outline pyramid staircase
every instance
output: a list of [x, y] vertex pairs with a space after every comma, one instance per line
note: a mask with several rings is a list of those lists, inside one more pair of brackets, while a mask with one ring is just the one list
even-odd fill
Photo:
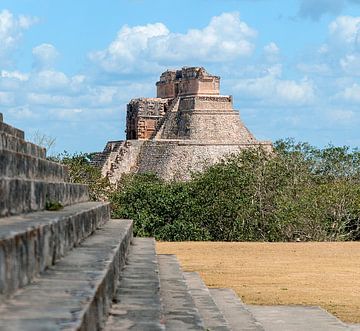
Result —
[[[132, 238], [132, 221], [109, 219], [109, 203], [89, 201], [87, 187], [69, 182], [67, 169], [62, 165], [46, 160], [45, 150], [24, 140], [24, 133], [4, 123], [0, 114], [0, 331], [101, 330], [300, 330], [357, 330], [357, 326], [346, 325], [318, 307], [257, 307], [244, 305], [231, 289], [208, 289], [197, 273], [183, 273], [174, 255], [156, 255], [155, 242], [153, 238]], [[45, 210], [46, 204], [57, 202], [64, 206], [62, 210], [53, 211]]]

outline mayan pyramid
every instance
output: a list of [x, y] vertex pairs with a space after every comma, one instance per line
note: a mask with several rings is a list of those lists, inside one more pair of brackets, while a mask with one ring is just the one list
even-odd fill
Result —
[[101, 167], [103, 176], [107, 176], [113, 183], [117, 182], [123, 173], [136, 172], [152, 172], [167, 180], [174, 179], [185, 180], [189, 178], [192, 171], [200, 171], [205, 167], [218, 161], [225, 156], [237, 152], [242, 149], [261, 145], [271, 150], [271, 142], [258, 141], [240, 120], [239, 112], [233, 109], [232, 96], [220, 95], [220, 77], [211, 75], [202, 67], [185, 67], [180, 70], [169, 70], [163, 73], [157, 83], [157, 98], [140, 98], [131, 100], [127, 107], [126, 141], [109, 141], [106, 145], [104, 151], [95, 158], [94, 163]]

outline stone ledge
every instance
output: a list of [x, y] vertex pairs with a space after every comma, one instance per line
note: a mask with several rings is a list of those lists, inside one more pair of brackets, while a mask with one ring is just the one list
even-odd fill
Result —
[[164, 317], [166, 329], [173, 330], [205, 330], [204, 325], [186, 284], [182, 271], [175, 255], [158, 255], [160, 278], [160, 290], [163, 306], [164, 304]]
[[159, 277], [158, 264], [155, 249], [155, 240], [152, 238], [134, 238], [127, 257], [125, 267], [121, 274], [121, 278], [114, 299], [115, 302], [110, 311], [110, 315], [104, 331], [112, 331], [125, 330], [131, 327], [134, 330], [148, 330], [159, 331], [165, 329], [162, 320], [162, 310], [159, 290], [160, 284]]
[[231, 330], [230, 326], [217, 306], [214, 301], [207, 286], [205, 285], [200, 276], [197, 272], [184, 272], [184, 277], [186, 281], [188, 287], [196, 306], [204, 322], [206, 330], [229, 331]]
[[28, 330], [99, 330], [103, 328], [105, 319], [110, 308], [112, 300], [119, 277], [132, 236], [132, 221], [110, 220], [106, 225], [69, 254], [55, 266], [48, 269], [32, 284], [15, 294], [10, 300], [4, 301], [0, 308], [0, 329], [9, 331]]
[[0, 132], [4, 132], [8, 134], [16, 137], [22, 139], [24, 139], [25, 133], [24, 135], [24, 131], [18, 129], [7, 124], [3, 122], [0, 122]]
[[68, 170], [64, 165], [41, 158], [6, 150], [0, 150], [0, 174], [5, 177], [14, 178], [12, 177], [27, 179], [33, 179], [65, 182], [69, 181]]
[[63, 210], [52, 212], [46, 211], [16, 216], [5, 218], [0, 220], [0, 294], [4, 295], [8, 295], [12, 293], [17, 289], [26, 285], [39, 273], [43, 271], [67, 254], [70, 249], [78, 244], [92, 233], [109, 219], [109, 207], [108, 203], [88, 202], [64, 208]]
[[43, 148], [34, 144], [27, 142], [26, 141], [22, 139], [4, 132], [0, 132], [0, 151], [3, 150], [8, 150], [33, 156], [35, 157], [44, 158], [46, 157], [46, 152], [45, 148]]
[[[2, 217], [35, 211], [44, 210], [47, 201], [58, 202], [65, 206], [89, 200], [88, 192], [88, 188], [86, 185], [61, 182], [50, 182], [38, 180], [30, 180], [18, 178], [14, 178], [0, 177], [0, 217]], [[0, 219], [0, 225], [2, 220]]]

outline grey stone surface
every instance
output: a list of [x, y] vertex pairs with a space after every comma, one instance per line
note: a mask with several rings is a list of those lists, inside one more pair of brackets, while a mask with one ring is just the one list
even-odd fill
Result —
[[257, 306], [248, 305], [246, 306], [254, 316], [264, 327], [266, 331], [330, 331], [350, 330], [350, 328], [335, 317], [324, 310], [318, 307], [294, 306]]
[[347, 325], [350, 329], [352, 331], [360, 331], [360, 324], [347, 324]]
[[13, 293], [17, 289], [29, 283], [36, 275], [55, 263], [61, 258], [68, 253], [70, 249], [79, 244], [109, 219], [109, 207], [108, 203], [95, 202], [87, 202], [67, 207], [59, 211], [45, 211], [34, 213], [15, 216], [0, 219], [0, 295], [8, 295]]
[[8, 134], [16, 137], [22, 139], [24, 139], [24, 131], [20, 130], [9, 125], [5, 123], [0, 121], [0, 132], [4, 132]]
[[35, 157], [21, 153], [0, 149], [0, 173], [2, 177], [30, 179], [65, 182], [70, 180], [69, 179], [67, 167], [61, 164], [54, 162], [52, 162], [42, 158]]
[[235, 292], [231, 289], [210, 289], [210, 292], [216, 304], [228, 322], [231, 330], [236, 331], [261, 331], [268, 330], [257, 321], [249, 310], [245, 306], [238, 297]]
[[[192, 172], [200, 171], [212, 164], [217, 162], [229, 155], [239, 153], [240, 150], [256, 146], [256, 143], [248, 144], [225, 144], [196, 140], [198, 141], [190, 140], [165, 140], [153, 141], [149, 140], [144, 142], [141, 152], [138, 158], [138, 172], [142, 173], [149, 172], [156, 173], [158, 176], [167, 180], [174, 179], [189, 179]], [[268, 144], [263, 146], [267, 149]]]
[[88, 188], [86, 185], [62, 182], [51, 182], [39, 180], [30, 180], [19, 178], [8, 178], [0, 176], [0, 217], [41, 210], [45, 209], [46, 201], [59, 202], [64, 206], [82, 202], [89, 200], [88, 192]]
[[[131, 141], [119, 141], [115, 146], [115, 148], [110, 151], [101, 153], [98, 162], [101, 163], [102, 161], [102, 175], [109, 178], [110, 182], [114, 183], [125, 173], [134, 172], [138, 162], [137, 161], [144, 141], [138, 140], [133, 140]], [[105, 161], [102, 157], [107, 154]]]
[[160, 292], [164, 309], [164, 318], [166, 330], [205, 330], [203, 322], [188, 289], [180, 267], [175, 255], [158, 255], [160, 278]]
[[45, 158], [46, 156], [46, 149], [26, 141], [22, 139], [8, 134], [3, 132], [0, 132], [0, 151], [3, 150], [8, 150], [16, 152], [34, 156], [35, 157]]
[[160, 288], [158, 264], [155, 249], [155, 243], [154, 239], [148, 238], [134, 238], [130, 248], [125, 267], [122, 271], [119, 284], [114, 299], [114, 303], [111, 309], [109, 318], [105, 328], [106, 331], [129, 330], [164, 330], [165, 328], [162, 317], [162, 312], [160, 298]]
[[23, 289], [16, 292], [14, 296], [0, 304], [0, 330], [6, 331], [31, 330], [83, 330], [89, 331], [102, 329], [112, 301], [121, 268], [125, 261], [126, 252], [132, 236], [132, 221], [110, 220], [105, 226], [71, 252], [55, 266], [51, 267], [30, 285]]
[[216, 305], [207, 287], [203, 282], [201, 278], [198, 273], [194, 272], [185, 272], [184, 277], [193, 299], [203, 321], [205, 326], [206, 330], [226, 331], [230, 329], [229, 325], [222, 313]]

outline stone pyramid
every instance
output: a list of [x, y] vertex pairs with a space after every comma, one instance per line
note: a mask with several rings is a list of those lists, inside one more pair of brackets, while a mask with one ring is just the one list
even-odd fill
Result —
[[157, 83], [157, 98], [143, 98], [131, 100], [127, 108], [126, 141], [111, 141], [107, 143], [103, 152], [99, 153], [94, 163], [102, 168], [102, 174], [109, 177], [111, 182], [117, 182], [123, 173], [134, 172], [153, 172], [165, 179], [188, 179], [192, 171], [200, 171], [205, 167], [218, 161], [225, 156], [253, 146], [261, 146], [271, 150], [271, 142], [258, 141], [245, 126], [240, 119], [239, 112], [234, 110], [232, 97], [220, 95], [220, 78], [207, 73], [205, 69], [200, 67], [191, 67], [178, 70], [164, 72]]

